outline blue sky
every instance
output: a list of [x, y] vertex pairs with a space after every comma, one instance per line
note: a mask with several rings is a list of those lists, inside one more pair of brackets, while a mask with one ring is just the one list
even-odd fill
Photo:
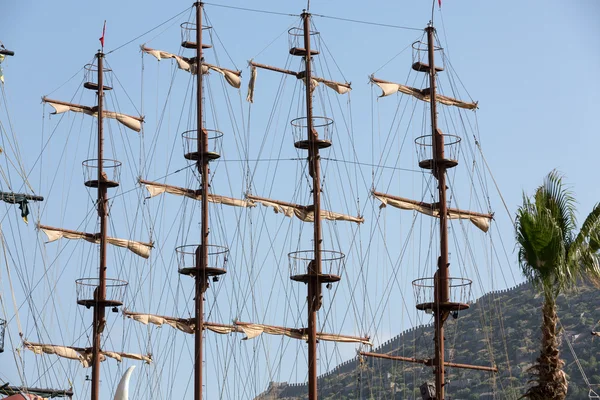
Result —
[[[595, 162], [600, 141], [596, 120], [600, 97], [600, 4], [592, 0], [573, 2], [550, 0], [489, 2], [444, 0], [441, 11], [435, 6], [434, 22], [453, 68], [470, 97], [479, 102], [477, 121], [484, 154], [512, 216], [520, 203], [523, 191], [530, 193], [554, 167], [565, 174], [576, 195], [581, 219], [600, 199]], [[169, 78], [174, 66], [167, 59], [157, 67], [156, 60], [146, 56], [142, 65], [138, 44], [178, 53], [178, 24], [184, 21], [187, 13], [140, 38], [136, 38], [191, 6], [186, 2], [134, 1], [105, 1], [100, 5], [77, 1], [38, 2], [29, 0], [4, 4], [0, 18], [0, 40], [17, 54], [3, 63], [8, 110], [27, 170], [35, 164], [42, 144], [61, 119], [48, 117], [49, 107], [40, 107], [40, 98], [44, 95], [69, 101], [82, 77], [78, 69], [92, 60], [97, 50], [103, 22], [107, 20], [105, 51], [119, 48], [107, 57], [120, 83], [113, 86], [120, 92], [120, 111], [133, 114], [140, 109], [146, 115], [145, 138], [148, 159], [164, 101], [153, 98], [167, 94], [157, 78]], [[409, 67], [405, 52], [392, 59], [421, 35], [420, 31], [431, 18], [431, 3], [422, 1], [382, 2], [312, 1], [313, 20], [340, 71], [331, 64], [332, 79], [352, 81], [352, 120], [357, 141], [368, 143], [372, 133], [372, 103], [384, 111], [400, 100], [395, 97], [377, 100], [378, 91], [368, 86], [368, 76], [376, 71], [379, 78], [402, 83]], [[244, 71], [240, 98], [245, 98], [245, 88], [249, 73], [246, 60], [281, 66], [287, 54], [286, 30], [297, 22], [297, 17], [257, 13], [208, 4], [205, 9], [227, 52], [218, 53], [222, 65]], [[48, 169], [57, 164], [77, 171], [68, 180], [79, 184], [79, 163], [86, 157], [85, 148], [90, 127], [79, 126], [81, 119], [74, 118], [67, 123], [81, 130], [81, 145], [73, 133], [66, 154], [60, 141], [46, 149], [43, 161], [36, 164], [31, 179], [41, 195], [49, 196], [47, 208], [42, 210], [42, 221], [67, 221], [76, 226], [92, 208], [90, 201], [79, 203], [71, 197], [68, 211], [51, 208], [65, 202], [58, 188], [50, 189]], [[258, 143], [266, 125], [279, 77], [260, 71], [249, 137], [253, 139], [250, 158], [257, 154]], [[511, 260], [510, 275], [492, 283], [490, 277], [483, 277], [485, 290], [513, 285], [521, 280], [516, 265], [510, 223], [491, 181], [488, 182], [500, 230]], [[302, 2], [258, 1], [248, 2], [232, 0], [218, 4], [298, 15], [306, 5]], [[331, 351], [320, 372], [354, 355], [354, 348]], [[115, 224], [115, 231], [133, 232], [143, 240], [149, 232], [139, 221], [128, 225]], [[222, 398], [242, 398], [264, 389], [264, 382], [256, 380], [247, 392], [227, 391]], [[332, 327], [363, 333], [368, 324], [334, 320]], [[111, 367], [105, 379], [108, 386], [101, 398], [107, 398], [122, 370]], [[276, 380], [303, 381], [303, 370], [291, 372], [285, 371], [270, 376]], [[373, 332], [378, 343], [397, 333], [398, 324]], [[178, 108], [168, 108], [168, 130], [179, 129]], [[72, 280], [81, 276], [78, 270], [67, 268], [55, 271], [57, 280], [61, 270], [70, 277], [64, 291], [72, 290]], [[184, 94], [188, 77], [178, 71], [174, 92]], [[64, 375], [80, 379], [75, 384], [82, 384], [82, 374], [67, 360]], [[136, 303], [147, 309], [159, 308], [160, 300], [150, 297]], [[368, 201], [368, 188], [358, 185], [353, 189], [364, 206]], [[75, 326], [90, 315], [72, 311], [66, 319]], [[292, 294], [300, 305], [291, 311], [302, 317], [303, 288]], [[219, 166], [214, 176], [235, 175], [240, 169]], [[412, 28], [408, 30], [339, 20], [332, 17]], [[273, 170], [266, 175], [285, 179], [286, 174], [297, 174], [287, 163], [278, 176]], [[242, 300], [219, 293], [218, 300], [232, 305]], [[371, 150], [358, 155], [360, 162], [373, 163]], [[391, 123], [389, 113], [379, 117], [385, 132]], [[262, 195], [270, 187], [257, 181], [255, 194]], [[158, 166], [147, 170], [150, 179], [162, 176]], [[64, 378], [48, 377], [45, 382], [63, 386]], [[232, 195], [240, 195], [242, 188], [221, 186]], [[125, 197], [124, 206], [136, 204], [140, 196]], [[212, 315], [231, 319], [224, 306]], [[85, 263], [89, 254], [80, 252], [73, 258]], [[128, 150], [127, 161], [137, 162], [135, 150]], [[416, 323], [403, 315], [401, 328]], [[410, 281], [416, 274], [404, 271], [400, 278]], [[233, 243], [238, 236], [230, 231], [223, 236]], [[124, 172], [132, 183], [138, 170]], [[136, 383], [136, 393], [143, 393], [141, 377]], [[170, 357], [182, 356], [188, 362], [188, 353], [170, 353]], [[70, 336], [85, 335], [79, 326]], [[244, 279], [233, 270], [231, 281]], [[264, 316], [262, 306], [256, 305], [256, 314]], [[44, 338], [59, 341], [64, 337], [49, 335]], [[17, 374], [12, 370], [7, 377], [15, 382]], [[261, 239], [262, 249], [268, 248], [269, 240]], [[183, 281], [184, 289], [189, 295], [189, 281]], [[138, 333], [135, 341], [144, 342], [143, 334]], [[285, 359], [291, 355], [282, 350], [278, 354]], [[254, 314], [246, 309], [241, 315], [247, 317]], [[258, 353], [268, 345], [255, 345]], [[75, 159], [67, 165], [65, 154]], [[389, 279], [382, 270], [378, 279]], [[289, 345], [300, 353], [301, 345]], [[181, 165], [172, 162], [169, 171]], [[175, 369], [163, 375], [182, 373]], [[278, 279], [287, 279], [287, 270]], [[82, 101], [94, 101], [90, 95]], [[131, 218], [131, 212], [119, 217]], [[88, 214], [87, 224], [94, 225]]]

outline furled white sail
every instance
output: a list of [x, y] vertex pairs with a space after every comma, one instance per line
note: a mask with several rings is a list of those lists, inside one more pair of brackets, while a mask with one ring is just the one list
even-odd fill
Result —
[[[97, 117], [98, 113], [96, 108], [75, 104], [71, 104], [43, 98], [42, 100], [54, 108], [55, 112], [51, 114], [60, 114], [69, 111], [83, 113], [92, 116]], [[109, 111], [104, 111], [103, 113], [104, 117], [115, 119], [125, 126], [137, 132], [141, 132], [141, 123], [143, 119], [139, 117], [135, 117], [120, 113]]]
[[[82, 239], [92, 243], [100, 244], [100, 237], [98, 234], [94, 234], [69, 230], [41, 225], [37, 227], [44, 232], [48, 238], [48, 242], [52, 242], [62, 238], [74, 240]], [[126, 248], [136, 254], [144, 258], [148, 258], [153, 244], [131, 240], [107, 237], [107, 243], [119, 247]]]
[[92, 358], [92, 353], [86, 349], [75, 348], [66, 346], [61, 346], [45, 344], [31, 343], [24, 340], [24, 347], [32, 351], [36, 354], [54, 354], [61, 357], [80, 361], [83, 367], [87, 368], [91, 366]]
[[[282, 202], [276, 200], [263, 198], [255, 196], [248, 195], [247, 198], [264, 206], [272, 208], [275, 213], [281, 213], [288, 217], [296, 216], [296, 217], [305, 222], [314, 222], [314, 211], [311, 207]], [[354, 222], [359, 224], [364, 222], [364, 217], [357, 217], [348, 215], [325, 210], [321, 210], [321, 219], [336, 220]]]
[[118, 385], [115, 393], [114, 400], [129, 400], [129, 384], [130, 378], [136, 366], [130, 366], [123, 375]]
[[[92, 348], [83, 348], [68, 346], [62, 346], [46, 344], [33, 343], [24, 341], [24, 346], [36, 354], [54, 354], [61, 357], [80, 361], [83, 367], [87, 368], [91, 366], [92, 360]], [[120, 362], [122, 358], [126, 358], [145, 361], [148, 364], [152, 362], [152, 358], [148, 355], [132, 353], [105, 351], [101, 351], [101, 361], [104, 361], [108, 357], [115, 359]]]
[[[123, 313], [126, 317], [142, 323], [146, 325], [150, 323], [158, 326], [167, 325], [186, 333], [193, 334], [195, 327], [195, 323], [193, 319], [187, 319], [172, 317], [143, 313], [131, 312], [124, 309]], [[204, 322], [204, 328], [213, 332], [220, 334], [227, 334], [235, 332], [242, 332], [237, 326], [232, 325], [220, 324], [208, 322]]]
[[151, 314], [137, 313], [123, 310], [123, 314], [127, 317], [146, 325], [149, 323], [159, 326], [161, 326], [165, 324], [186, 333], [193, 334], [194, 332], [194, 324], [192, 320], [172, 317], [162, 316]]
[[[427, 203], [419, 202], [413, 200], [400, 198], [395, 196], [391, 196], [381, 193], [374, 193], [373, 194], [375, 198], [382, 202], [381, 207], [388, 205], [405, 210], [413, 210], [434, 217], [439, 217], [439, 209], [435, 205]], [[489, 231], [490, 222], [493, 217], [491, 214], [486, 215], [469, 211], [450, 208], [448, 208], [448, 218], [453, 219], [468, 219], [477, 227], [484, 232]]]
[[100, 352], [107, 357], [109, 357], [121, 362], [124, 357], [130, 359], [143, 361], [147, 364], [151, 364], [153, 360], [149, 355], [146, 355], [134, 353], [121, 352], [105, 351]]
[[220, 324], [208, 322], [204, 322], [204, 327], [209, 330], [215, 333], [222, 334], [228, 334], [236, 332], [244, 332], [238, 326], [232, 325]]
[[[423, 90], [400, 84], [391, 82], [384, 81], [371, 77], [370, 81], [382, 89], [382, 93], [381, 97], [387, 96], [399, 92], [409, 95], [426, 102], [430, 102], [430, 95], [427, 89]], [[472, 110], [477, 109], [477, 102], [466, 102], [456, 99], [438, 94], [437, 93], [436, 98], [438, 102], [447, 105]]]
[[314, 80], [321, 83], [337, 92], [339, 94], [344, 94], [348, 93], [351, 89], [351, 87], [349, 83], [341, 83], [333, 81], [318, 77], [313, 77]]
[[[202, 198], [201, 191], [199, 191], [159, 183], [142, 180], [140, 180], [140, 183], [144, 184], [150, 195], [150, 197], [154, 197], [166, 192], [175, 195], [187, 197], [196, 200], [201, 200]], [[256, 205], [253, 201], [228, 197], [208, 193], [208, 200], [213, 203], [241, 207], [255, 207]]]
[[[247, 100], [252, 103], [256, 81], [256, 67], [261, 68], [294, 76], [303, 81], [306, 85], [305, 71], [299, 72], [292, 71], [254, 62], [251, 60], [249, 61], [252, 76], [249, 82]], [[334, 90], [339, 94], [343, 94], [348, 93], [351, 89], [350, 83], [341, 83], [337, 82], [314, 76], [311, 76], [311, 92], [321, 83]]]
[[[261, 324], [247, 323], [238, 321], [234, 323], [246, 334], [246, 338], [244, 340], [252, 339], [264, 333], [272, 335], [279, 335], [302, 340], [308, 340], [308, 335], [305, 329], [290, 328]], [[317, 332], [317, 339], [320, 340], [350, 343], [360, 343], [368, 345], [372, 345], [368, 338], [364, 338], [344, 335]]]
[[248, 85], [248, 91], [246, 100], [251, 103], [253, 103], [254, 91], [255, 82], [257, 77], [257, 69], [255, 66], [251, 66], [251, 76]]
[[[153, 56], [158, 60], [172, 58], [176, 60], [179, 68], [193, 74], [197, 74], [197, 65], [193, 60], [171, 53], [165, 51], [153, 49], [140, 45], [142, 51]], [[202, 63], [202, 74], [208, 74], [210, 69], [221, 74], [230, 85], [236, 88], [240, 88], [241, 84], [241, 71], [235, 71], [206, 63]]]

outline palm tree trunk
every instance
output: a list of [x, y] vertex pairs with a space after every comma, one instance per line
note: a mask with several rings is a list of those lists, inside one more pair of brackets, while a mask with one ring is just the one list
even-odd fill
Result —
[[564, 362], [560, 359], [559, 350], [559, 338], [557, 330], [557, 321], [556, 304], [553, 294], [545, 290], [545, 299], [543, 307], [542, 339], [540, 355], [537, 359], [535, 364], [530, 369], [532, 376], [531, 382], [537, 385], [530, 387], [523, 397], [535, 400], [563, 400], [566, 398], [568, 385], [566, 375], [562, 369]]

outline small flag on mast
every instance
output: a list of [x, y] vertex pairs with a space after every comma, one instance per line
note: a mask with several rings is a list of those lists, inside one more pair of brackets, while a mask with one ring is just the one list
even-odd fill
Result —
[[442, 2], [442, 0], [438, 0], [439, 7], [441, 8]]
[[103, 28], [102, 35], [99, 39], [103, 50], [104, 46], [105, 31], [106, 27], [106, 19], [104, 22]]

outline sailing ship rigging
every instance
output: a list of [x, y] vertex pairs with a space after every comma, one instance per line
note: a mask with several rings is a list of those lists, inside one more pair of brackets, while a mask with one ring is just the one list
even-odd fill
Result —
[[[373, 109], [387, 110], [373, 119], [370, 133], [363, 108], [358, 119], [349, 98], [358, 92], [326, 58], [331, 54], [312, 20], [318, 16], [306, 10], [286, 27], [288, 60], [269, 64], [262, 49], [243, 72], [233, 61], [241, 56], [220, 51], [221, 40], [202, 2], [194, 3], [187, 20], [181, 24], [181, 50], [173, 50], [161, 34], [140, 44], [143, 113], [104, 98], [118, 86], [107, 82], [106, 53], [98, 52], [82, 85], [96, 96], [98, 103], [50, 94], [42, 99], [61, 126], [51, 133], [52, 141], [65, 130], [78, 131], [79, 139], [70, 134], [61, 157], [43, 160], [48, 191], [2, 191], [0, 199], [21, 207], [21, 217], [36, 199], [45, 203], [35, 205], [40, 269], [23, 286], [34, 301], [23, 301], [30, 309], [25, 329], [19, 357], [32, 360], [31, 352], [45, 355], [35, 362], [38, 387], [50, 381], [72, 386], [76, 397], [98, 399], [129, 392], [128, 379], [133, 377], [135, 398], [161, 399], [182, 396], [197, 398], [268, 398], [269, 389], [296, 381], [297, 398], [334, 398], [347, 389], [362, 397], [383, 395], [377, 380], [377, 362], [417, 365], [416, 382], [391, 388], [388, 392], [405, 394], [435, 377], [433, 386], [426, 383], [423, 390], [434, 399], [450, 398], [458, 369], [471, 368], [489, 373], [492, 390], [497, 392], [502, 379], [494, 377], [505, 355], [494, 353], [487, 315], [476, 337], [485, 343], [489, 363], [456, 359], [453, 330], [466, 308], [473, 308], [470, 278], [482, 254], [487, 264], [495, 250], [484, 247], [496, 228], [479, 160], [478, 133], [456, 134], [469, 123], [461, 118], [479, 105], [438, 83], [447, 71], [439, 60], [447, 62], [431, 24], [415, 46], [412, 70], [419, 77], [399, 83], [370, 76], [369, 81], [384, 98], [372, 101]], [[371, 346], [386, 343], [401, 329], [431, 322], [435, 336], [423, 335], [413, 349], [372, 350]], [[93, 136], [85, 163], [87, 196], [76, 194], [67, 155], [84, 155], [77, 140]], [[344, 387], [332, 387], [328, 372], [355, 355], [360, 353]], [[61, 319], [69, 289], [76, 295], [80, 310]], [[93, 276], [77, 280], [75, 291], [66, 284], [65, 275]], [[417, 312], [407, 310], [413, 301], [405, 297], [413, 288]], [[473, 276], [482, 293], [487, 277]], [[249, 52], [264, 43], [243, 42]], [[131, 70], [134, 51], [128, 51], [126, 65]], [[381, 127], [393, 120], [387, 139]], [[364, 66], [375, 60], [354, 56]], [[411, 138], [416, 141], [416, 150], [404, 146]], [[96, 120], [97, 125], [87, 133], [84, 127]], [[397, 99], [397, 110], [392, 109], [390, 97]], [[101, 150], [116, 153], [111, 161]], [[67, 207], [56, 214], [57, 202]], [[407, 123], [405, 136], [397, 127]], [[59, 188], [54, 179], [68, 182]], [[50, 167], [59, 163], [60, 173]]]

